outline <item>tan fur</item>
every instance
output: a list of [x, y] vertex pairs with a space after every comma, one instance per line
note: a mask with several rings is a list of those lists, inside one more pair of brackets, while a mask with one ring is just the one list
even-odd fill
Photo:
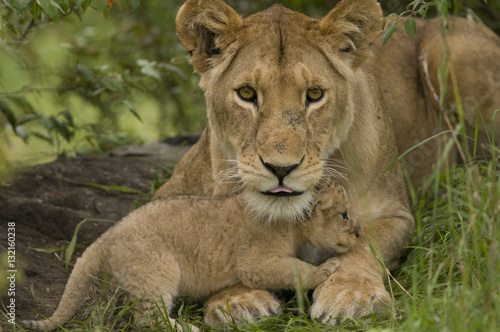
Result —
[[60, 303], [55, 313], [46, 321], [21, 321], [22, 326], [37, 330], [51, 330], [71, 319], [84, 297], [93, 277], [98, 277], [102, 273], [108, 273], [119, 282], [121, 287], [129, 292], [137, 299], [141, 298], [161, 304], [162, 298], [169, 312], [176, 297], [183, 296], [204, 298], [231, 286], [241, 284], [254, 289], [293, 289], [299, 284], [305, 289], [313, 289], [339, 267], [338, 259], [332, 258], [318, 266], [307, 263], [296, 258], [298, 248], [306, 244], [329, 251], [330, 257], [334, 253], [344, 253], [352, 246], [359, 235], [359, 225], [353, 216], [349, 217], [349, 207], [345, 190], [340, 185], [325, 188], [328, 194], [322, 194], [317, 204], [311, 208], [311, 220], [293, 225], [285, 223], [264, 226], [247, 215], [239, 197], [223, 198], [211, 198], [196, 196], [184, 196], [152, 202], [134, 211], [105, 233], [91, 245], [77, 261], [71, 275]]
[[[208, 125], [200, 140], [179, 162], [170, 181], [157, 192], [155, 200], [179, 194], [196, 193], [230, 195], [242, 192], [246, 206], [260, 218], [269, 222], [296, 222], [308, 217], [304, 212], [315, 196], [314, 189], [317, 184], [332, 177], [343, 180], [356, 215], [361, 223], [367, 238], [360, 238], [351, 251], [341, 256], [343, 267], [315, 290], [311, 316], [326, 322], [337, 322], [336, 317], [362, 316], [388, 303], [390, 298], [383, 284], [383, 271], [379, 259], [390, 269], [397, 266], [413, 231], [414, 221], [409, 209], [405, 185], [399, 165], [389, 168], [396, 158], [407, 149], [445, 128], [438, 126], [439, 110], [430, 97], [431, 85], [435, 90], [441, 44], [439, 21], [417, 20], [418, 29], [413, 44], [403, 30], [403, 21], [387, 45], [383, 48], [380, 36], [382, 13], [376, 0], [343, 0], [321, 20], [312, 19], [278, 5], [243, 19], [221, 0], [187, 0], [180, 10], [176, 22], [179, 40], [190, 53], [193, 67], [200, 75], [207, 102]], [[468, 127], [476, 122], [472, 106], [480, 107], [486, 126], [479, 126], [483, 141], [488, 127], [493, 127], [498, 141], [500, 115], [493, 119], [493, 110], [499, 107], [500, 40], [485, 28], [459, 19], [449, 21], [449, 41], [453, 53], [451, 57], [461, 92], [471, 96], [465, 110]], [[226, 324], [226, 320], [217, 313], [217, 306], [233, 305], [235, 316], [248, 320], [267, 313], [279, 304], [268, 292], [237, 285], [213, 297], [208, 303], [205, 319], [209, 325]], [[428, 175], [438, 156], [438, 146], [433, 141], [405, 156], [404, 164], [415, 184]], [[245, 85], [257, 91], [257, 102], [249, 102], [239, 98], [236, 91]], [[263, 194], [282, 185], [302, 195], [275, 197]], [[306, 103], [306, 92], [312, 88], [325, 89], [324, 98], [314, 103]], [[282, 169], [294, 168], [281, 181], [266, 164]], [[479, 97], [474, 85], [484, 80], [486, 92]], [[493, 69], [493, 75], [481, 67], [483, 62]], [[379, 256], [373, 256], [369, 243]], [[484, 75], [474, 74], [477, 69]]]
[[[410, 42], [404, 30], [404, 20], [400, 20], [396, 32], [385, 46], [379, 38], [372, 46], [373, 54], [366, 63], [366, 70], [373, 74], [381, 90], [384, 102], [393, 121], [398, 150], [400, 154], [422, 141], [444, 130], [450, 129], [444, 121], [440, 124], [440, 113], [438, 100], [440, 93], [438, 74], [442, 52], [441, 24], [439, 19], [428, 20], [416, 19], [417, 31], [414, 42]], [[500, 147], [500, 114], [493, 113], [500, 108], [500, 44], [500, 38], [483, 25], [461, 18], [455, 17], [446, 19], [446, 39], [450, 52], [450, 70], [454, 71], [463, 108], [469, 142], [473, 153], [476, 119], [479, 127], [477, 153], [477, 157], [489, 156], [488, 150], [494, 132], [494, 143]], [[434, 140], [414, 150], [405, 156], [403, 163], [415, 185], [419, 185], [431, 173], [433, 165], [439, 157], [439, 140]], [[445, 101], [446, 108], [456, 112], [456, 99], [453, 95], [453, 86], [450, 78]], [[460, 159], [454, 146], [450, 158], [451, 164]], [[446, 114], [452, 118], [451, 112]]]

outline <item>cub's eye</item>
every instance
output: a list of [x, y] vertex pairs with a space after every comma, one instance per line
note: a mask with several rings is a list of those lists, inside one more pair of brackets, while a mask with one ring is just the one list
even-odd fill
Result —
[[346, 211], [342, 212], [341, 214], [344, 220], [349, 220], [348, 212]]
[[306, 96], [308, 102], [317, 102], [321, 100], [323, 98], [324, 94], [324, 90], [317, 88], [310, 88], [312, 89], [308, 89]]
[[256, 91], [252, 88], [248, 86], [244, 86], [236, 90], [239, 97], [243, 100], [247, 102], [255, 102], [257, 98], [257, 96]]

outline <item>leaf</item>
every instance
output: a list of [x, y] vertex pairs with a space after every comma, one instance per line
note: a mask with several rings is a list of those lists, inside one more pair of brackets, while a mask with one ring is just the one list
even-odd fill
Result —
[[142, 191], [132, 188], [124, 186], [116, 185], [103, 185], [95, 183], [86, 183], [85, 185], [96, 188], [101, 189], [106, 191], [110, 191], [119, 192], [127, 194], [139, 194], [143, 195], [144, 194]]
[[41, 118], [39, 115], [33, 114], [31, 114], [27, 116], [20, 121], [18, 122], [18, 126], [21, 125], [23, 125], [29, 122], [37, 120]]
[[422, 16], [424, 18], [426, 18], [427, 14], [427, 12], [428, 6], [431, 4], [422, 3], [418, 11], [418, 14]]
[[410, 36], [410, 40], [413, 42], [416, 30], [416, 23], [414, 19], [411, 18], [406, 20], [404, 25], [406, 33]]
[[90, 4], [90, 1], [92, 0], [84, 0], [83, 5], [82, 3], [82, 7], [83, 13], [85, 13], [87, 9]]
[[75, 181], [68, 179], [62, 179], [65, 181], [72, 184], [82, 186], [86, 186], [96, 188], [107, 191], [112, 191], [119, 192], [127, 194], [134, 194], [145, 195], [145, 193], [139, 190], [132, 188], [124, 186], [116, 185], [104, 185], [96, 183], [87, 183]]
[[67, 121], [70, 126], [74, 127], [74, 123], [72, 114], [67, 110], [60, 112], [59, 114], [63, 116]]
[[419, 3], [420, 5], [421, 0], [415, 0], [411, 2], [407, 5], [407, 8], [409, 8], [413, 6], [413, 11], [416, 7], [416, 5], [417, 7]]
[[108, 5], [107, 0], [91, 0], [91, 2], [99, 11], [103, 12], [107, 12], [109, 9]]
[[59, 19], [59, 12], [58, 8], [54, 5], [54, 2], [50, 0], [37, 0], [40, 6], [43, 10], [50, 18], [50, 19], [54, 21], [58, 21]]
[[385, 45], [386, 43], [391, 37], [395, 31], [397, 26], [398, 21], [392, 21], [388, 26], [383, 36], [383, 44]]
[[49, 254], [59, 252], [63, 249], [62, 247], [56, 248], [37, 248], [29, 247], [29, 249], [34, 251], [36, 252], [47, 253]]
[[51, 135], [47, 133], [43, 133], [38, 131], [32, 131], [31, 134], [32, 135], [37, 137], [51, 144], [53, 143], [53, 139]]
[[13, 95], [6, 98], [9, 100], [19, 107], [20, 108], [27, 113], [36, 114], [36, 113], [33, 107], [24, 96], [19, 96]]
[[93, 73], [91, 69], [90, 68], [86, 66], [81, 64], [77, 64], [76, 69], [77, 67], [77, 70], [87, 82], [92, 81], [93, 77]]
[[73, 254], [76, 244], [78, 232], [82, 224], [86, 222], [87, 220], [86, 218], [79, 223], [77, 225], [71, 240], [68, 246], [65, 251], [65, 255], [64, 259], [65, 263], [65, 267], [67, 268], [69, 267], [69, 263]]
[[18, 14], [21, 14], [22, 11], [27, 8], [30, 4], [32, 0], [12, 0], [11, 3], [12, 7], [16, 10]]
[[137, 59], [137, 64], [141, 67], [140, 72], [145, 75], [154, 78], [158, 80], [161, 80], [161, 76], [158, 71], [153, 67], [157, 66], [155, 61], [151, 62], [147, 60], [143, 59]]
[[143, 122], [143, 121], [139, 114], [133, 105], [127, 100], [125, 100], [122, 102], [129, 110], [139, 121]]
[[10, 108], [9, 106], [4, 100], [0, 99], [0, 110], [4, 115], [13, 129], [14, 131], [17, 124], [17, 120], [13, 112]]
[[436, 2], [436, 6], [438, 10], [438, 13], [443, 16], [447, 16], [449, 12], [448, 11], [449, 5], [448, 0], [439, 0], [437, 1]]
[[33, 19], [35, 20], [39, 20], [41, 15], [41, 8], [37, 1], [33, 2], [33, 13], [32, 11]]
[[22, 139], [26, 144], [29, 136], [29, 134], [23, 126], [17, 125], [19, 126], [16, 126], [14, 131], [16, 135]]

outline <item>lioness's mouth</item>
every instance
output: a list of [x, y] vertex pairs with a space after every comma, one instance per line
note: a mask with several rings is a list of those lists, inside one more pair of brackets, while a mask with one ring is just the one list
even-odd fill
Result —
[[267, 192], [260, 192], [263, 194], [278, 197], [283, 197], [298, 196], [304, 193], [302, 192], [298, 192], [286, 187], [282, 186], [279, 186]]
[[260, 192], [263, 194], [271, 196], [279, 197], [283, 197], [298, 196], [304, 193], [305, 192], [290, 192], [292, 193], [282, 192], [273, 193], [269, 191], [267, 192]]
[[271, 191], [264, 192], [260, 192], [263, 194], [278, 197], [283, 197], [298, 196], [304, 193], [302, 192], [297, 192], [285, 186], [279, 185], [277, 187], [270, 190]]

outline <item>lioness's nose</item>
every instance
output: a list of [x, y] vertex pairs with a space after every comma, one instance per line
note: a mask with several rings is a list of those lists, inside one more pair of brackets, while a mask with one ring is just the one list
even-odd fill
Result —
[[268, 163], [266, 163], [260, 156], [260, 159], [263, 165], [277, 177], [280, 183], [282, 183], [283, 179], [295, 169], [299, 166], [300, 166], [300, 163], [287, 166], [278, 166]]

